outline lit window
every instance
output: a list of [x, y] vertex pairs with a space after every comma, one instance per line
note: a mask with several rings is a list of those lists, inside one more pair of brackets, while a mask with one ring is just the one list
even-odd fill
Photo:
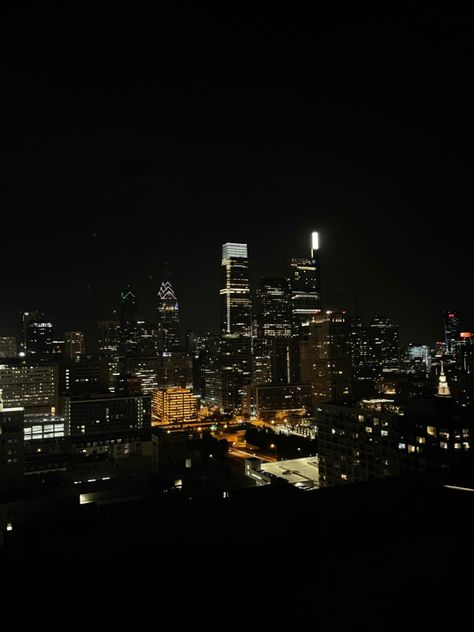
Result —
[[430, 426], [429, 427], [428, 425], [427, 430], [428, 435], [435, 436], [436, 436], [437, 432], [436, 427]]
[[418, 438], [417, 436], [417, 442], [420, 444], [425, 444], [426, 441], [424, 437], [419, 436]]

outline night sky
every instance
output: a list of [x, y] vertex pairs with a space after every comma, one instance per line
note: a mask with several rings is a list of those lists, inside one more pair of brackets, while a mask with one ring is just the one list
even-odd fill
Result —
[[140, 47], [124, 36], [108, 46], [97, 47], [88, 41], [5, 48], [1, 59], [2, 97], [0, 108], [2, 127], [0, 188], [2, 251], [0, 334], [13, 333], [18, 310], [39, 308], [49, 313], [59, 328], [92, 331], [97, 320], [111, 318], [123, 284], [135, 286], [142, 317], [151, 319], [166, 260], [180, 301], [184, 328], [217, 328], [220, 246], [225, 241], [248, 242], [253, 277], [285, 273], [288, 257], [308, 255], [311, 230], [320, 230], [322, 243], [323, 300], [326, 307], [345, 307], [362, 315], [387, 314], [401, 325], [402, 340], [433, 341], [441, 338], [442, 310], [449, 307], [460, 311], [463, 329], [474, 329], [472, 234], [464, 225], [472, 210], [473, 103], [472, 94], [473, 45], [471, 16], [444, 8], [415, 13], [365, 11], [297, 17], [280, 14], [225, 17], [214, 14], [189, 16], [186, 25], [163, 19], [154, 37], [143, 37]]

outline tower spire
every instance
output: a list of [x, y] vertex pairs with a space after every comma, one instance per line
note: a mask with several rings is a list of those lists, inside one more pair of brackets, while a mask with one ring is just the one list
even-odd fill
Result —
[[441, 371], [439, 377], [438, 391], [437, 395], [440, 397], [450, 397], [451, 395], [448, 383], [447, 382], [447, 378], [444, 372], [444, 366], [441, 360]]

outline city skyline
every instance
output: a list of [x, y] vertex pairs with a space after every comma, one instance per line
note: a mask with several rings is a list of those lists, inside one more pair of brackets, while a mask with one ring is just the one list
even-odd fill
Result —
[[[19, 318], [22, 311], [39, 309], [53, 321], [55, 336], [72, 329], [86, 332], [89, 340], [96, 341], [98, 321], [120, 319], [120, 294], [124, 287], [131, 287], [137, 296], [138, 303], [137, 316], [151, 322], [156, 321], [156, 303], [161, 288], [170, 278], [180, 302], [180, 318], [182, 322], [181, 339], [186, 331], [201, 330], [220, 331], [219, 305], [220, 299], [219, 251], [225, 242], [217, 246], [216, 259], [209, 277], [210, 282], [196, 278], [194, 268], [192, 277], [178, 277], [168, 259], [156, 267], [161, 270], [161, 275], [127, 273], [128, 283], [112, 285], [108, 277], [88, 286], [63, 304], [55, 303], [58, 286], [47, 285], [31, 291], [31, 300], [25, 298], [18, 311], [4, 308], [0, 317], [0, 335], [17, 335]], [[334, 255], [327, 243], [325, 232], [318, 231], [320, 246], [317, 253], [322, 259], [321, 269], [323, 305], [324, 309], [346, 310], [349, 314], [362, 317], [369, 320], [375, 316], [389, 317], [400, 329], [402, 344], [414, 343], [433, 344], [444, 340], [443, 313], [447, 310], [454, 310], [460, 315], [462, 331], [471, 331], [474, 327], [474, 309], [465, 301], [459, 301], [461, 305], [439, 301], [440, 311], [422, 313], [423, 318], [412, 318], [413, 312], [408, 305], [408, 314], [392, 301], [390, 310], [387, 306], [388, 302], [380, 300], [379, 304], [372, 298], [370, 304], [372, 308], [365, 307], [361, 298], [365, 292], [358, 292], [357, 286], [342, 288], [327, 287], [326, 274], [331, 280], [336, 276], [329, 266], [334, 263]], [[298, 254], [279, 250], [280, 258], [275, 267], [263, 259], [260, 248], [255, 247], [255, 260], [260, 263], [259, 269], [254, 262], [253, 249], [248, 245], [251, 295], [254, 303], [260, 279], [268, 276], [289, 278], [290, 258], [310, 257], [312, 250], [312, 235], [315, 230], [310, 230], [302, 237]], [[294, 244], [294, 235], [287, 236]], [[199, 282], [199, 297], [196, 287]], [[194, 304], [196, 298], [198, 305], [197, 309]]]
[[[4, 212], [2, 253], [12, 264], [0, 282], [6, 313], [0, 314], [0, 330], [5, 332], [22, 309], [51, 309], [60, 328], [73, 329], [93, 328], [96, 321], [109, 318], [118, 292], [130, 282], [149, 312], [168, 262], [179, 301], [183, 329], [218, 328], [219, 248], [228, 241], [248, 243], [254, 286], [257, 276], [281, 276], [290, 257], [308, 256], [306, 237], [313, 229], [321, 232], [322, 280], [325, 303], [364, 315], [384, 313], [400, 325], [404, 342], [442, 340], [442, 311], [453, 308], [460, 313], [467, 328], [474, 322], [474, 309], [467, 290], [474, 272], [469, 235], [461, 220], [470, 199], [472, 127], [467, 77], [472, 65], [469, 16], [448, 9], [404, 12], [381, 6], [374, 13], [359, 7], [342, 16], [331, 7], [319, 7], [319, 21], [306, 23], [298, 16], [261, 15], [264, 31], [246, 21], [209, 15], [208, 27], [220, 45], [206, 47], [205, 37], [188, 50], [172, 40], [135, 46], [116, 45], [104, 50], [87, 46], [26, 49], [22, 42], [4, 53], [0, 63], [6, 93], [0, 107], [6, 126], [0, 153], [0, 203]], [[192, 303], [198, 286], [200, 310]]]

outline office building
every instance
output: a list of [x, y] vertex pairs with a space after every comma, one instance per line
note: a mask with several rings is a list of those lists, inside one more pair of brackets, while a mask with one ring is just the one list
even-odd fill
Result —
[[221, 277], [221, 288], [220, 292], [221, 304], [221, 330], [223, 335], [237, 335], [250, 336], [251, 330], [251, 309], [249, 268], [247, 244], [227, 243], [222, 246]]
[[9, 359], [17, 357], [16, 341], [16, 337], [0, 337], [0, 359]]
[[317, 231], [312, 234], [312, 241], [311, 256], [306, 258], [291, 258], [290, 263], [291, 320], [292, 322], [292, 337], [307, 337], [309, 333], [309, 324], [321, 310], [321, 280], [319, 246], [319, 237]]
[[66, 332], [64, 338], [64, 354], [66, 358], [73, 359], [78, 359], [86, 353], [85, 344], [85, 337], [83, 333], [75, 331]]
[[119, 347], [119, 351], [121, 355], [129, 356], [135, 354], [139, 338], [139, 333], [137, 319], [137, 304], [136, 295], [129, 286], [121, 294], [120, 342]]
[[3, 391], [3, 399], [6, 407], [24, 407], [26, 412], [44, 412], [49, 413], [56, 409], [58, 402], [58, 384], [57, 371], [55, 367], [46, 365], [33, 366], [28, 363], [20, 362], [14, 362], [7, 364], [0, 364], [0, 387]]
[[160, 351], [171, 351], [179, 349], [180, 345], [180, 331], [179, 308], [177, 299], [172, 287], [171, 282], [162, 282], [158, 295], [158, 305], [157, 310], [158, 314], [159, 344]]
[[262, 385], [253, 384], [244, 387], [243, 413], [248, 416], [263, 419], [273, 419], [276, 417], [285, 417], [292, 414], [303, 414], [312, 409], [312, 393], [310, 384]]
[[[21, 407], [7, 407], [4, 402], [1, 388], [0, 390], [0, 494], [17, 492], [22, 489], [23, 485], [24, 467], [24, 434], [23, 430], [24, 418], [24, 409]], [[2, 526], [0, 523], [0, 530]]]
[[152, 415], [154, 420], [165, 423], [182, 422], [196, 420], [199, 406], [199, 398], [193, 395], [191, 390], [178, 387], [170, 387], [172, 388], [159, 389], [153, 394], [152, 407]]
[[42, 313], [37, 310], [32, 312], [22, 312], [22, 339], [20, 345], [20, 351], [26, 356], [35, 361], [40, 360], [50, 360], [53, 354], [53, 326], [51, 321]]
[[256, 304], [257, 326], [258, 336], [261, 338], [269, 337], [290, 338], [291, 334], [291, 307], [289, 287], [288, 279], [272, 277], [261, 277], [257, 291]]
[[443, 311], [444, 323], [444, 332], [445, 352], [449, 355], [454, 355], [456, 350], [456, 346], [459, 340], [461, 331], [460, 328], [460, 320], [456, 311], [452, 310]]
[[352, 369], [348, 349], [348, 330], [345, 313], [341, 313], [328, 311], [310, 323], [309, 352], [312, 391], [315, 406], [322, 402], [346, 398], [351, 394], [352, 380]]
[[107, 321], [100, 321], [98, 325], [98, 352], [101, 357], [117, 357], [120, 344], [120, 322], [116, 320], [109, 320]]
[[149, 396], [113, 397], [107, 395], [99, 396], [87, 397], [66, 397], [61, 399], [62, 414], [66, 425], [70, 430], [71, 436], [114, 435], [124, 435], [149, 430], [151, 426], [151, 401]]
[[240, 411], [242, 404], [242, 399], [244, 392], [244, 386], [251, 383], [251, 337], [242, 335], [225, 335], [221, 337], [221, 349], [220, 347], [221, 361], [220, 369], [221, 375], [221, 401], [223, 409], [229, 412]]

